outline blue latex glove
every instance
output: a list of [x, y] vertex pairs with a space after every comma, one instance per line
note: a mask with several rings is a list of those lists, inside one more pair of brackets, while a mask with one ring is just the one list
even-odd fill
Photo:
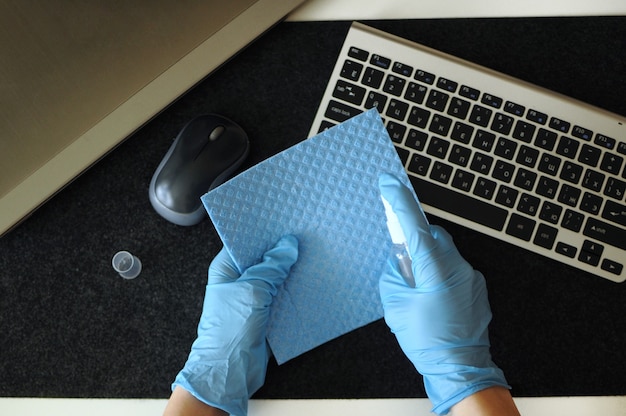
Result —
[[384, 312], [385, 321], [395, 335], [404, 352], [424, 378], [426, 391], [433, 404], [433, 413], [446, 414], [452, 406], [473, 393], [492, 386], [503, 386], [509, 388], [502, 372], [492, 361], [489, 349], [488, 328], [491, 316], [484, 277], [462, 258], [455, 246], [450, 235], [441, 227], [429, 225], [412, 191], [391, 175], [381, 175], [379, 185], [382, 196], [388, 201], [396, 214], [406, 237], [416, 283], [416, 288], [410, 288], [401, 276], [394, 261], [390, 261], [380, 280], [380, 291]]
[[247, 269], [241, 275], [227, 251], [222, 249], [210, 264], [203, 309], [198, 328], [198, 336], [192, 346], [187, 362], [174, 381], [172, 389], [179, 385], [204, 403], [238, 416], [247, 414], [248, 398], [263, 385], [270, 353], [266, 338], [266, 329], [270, 311], [270, 306], [278, 288], [286, 278], [298, 255], [298, 242], [294, 236], [284, 236], [273, 248], [266, 252], [261, 262]]

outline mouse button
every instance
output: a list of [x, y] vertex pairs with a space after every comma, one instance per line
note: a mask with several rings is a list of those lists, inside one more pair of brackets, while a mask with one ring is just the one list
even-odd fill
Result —
[[223, 125], [218, 125], [210, 131], [209, 136], [208, 136], [210, 141], [214, 141], [221, 137], [226, 129]]
[[196, 173], [191, 170], [186, 170], [173, 177], [165, 177], [155, 185], [155, 196], [164, 206], [173, 211], [180, 213], [190, 213], [197, 209], [201, 202], [196, 196], [199, 195], [198, 177]]

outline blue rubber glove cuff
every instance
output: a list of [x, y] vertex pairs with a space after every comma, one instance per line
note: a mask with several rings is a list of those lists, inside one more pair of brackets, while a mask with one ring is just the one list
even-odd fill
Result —
[[179, 385], [199, 400], [213, 407], [221, 409], [232, 415], [243, 416], [247, 414], [248, 398], [263, 385], [270, 353], [266, 338], [266, 330], [270, 306], [278, 288], [286, 278], [298, 255], [298, 247], [296, 237], [286, 236], [264, 255], [262, 262], [249, 268], [239, 277], [239, 273], [229, 254], [223, 249], [214, 259], [209, 269], [209, 279], [206, 289], [202, 315], [198, 327], [198, 336], [192, 346], [187, 362], [172, 384], [172, 391]]
[[419, 204], [412, 191], [391, 175], [381, 175], [379, 185], [382, 196], [389, 202], [398, 219], [407, 239], [407, 247], [412, 259], [412, 268], [416, 284], [415, 288], [409, 287], [401, 276], [394, 259], [390, 259], [380, 281], [380, 291], [386, 322], [396, 337], [403, 351], [422, 375], [427, 393], [433, 405], [433, 413], [446, 414], [453, 405], [472, 394], [489, 387], [498, 386], [509, 388], [502, 371], [492, 362], [489, 347], [488, 326], [492, 316], [489, 305], [484, 277], [462, 258], [455, 246], [450, 235], [441, 227], [429, 225]]

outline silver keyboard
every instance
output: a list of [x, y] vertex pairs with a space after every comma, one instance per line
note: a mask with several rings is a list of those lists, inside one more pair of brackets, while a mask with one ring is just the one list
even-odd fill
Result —
[[626, 281], [626, 118], [608, 112], [488, 69], [358, 23], [353, 23], [344, 43], [310, 132], [310, 136], [374, 107], [379, 111], [425, 211], [615, 282]]

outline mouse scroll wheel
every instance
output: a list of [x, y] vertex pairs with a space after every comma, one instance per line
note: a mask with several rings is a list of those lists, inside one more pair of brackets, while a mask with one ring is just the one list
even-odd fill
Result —
[[214, 141], [218, 139], [221, 136], [225, 129], [225, 127], [221, 125], [220, 125], [216, 127], [209, 133], [209, 137], [208, 135], [210, 141]]

